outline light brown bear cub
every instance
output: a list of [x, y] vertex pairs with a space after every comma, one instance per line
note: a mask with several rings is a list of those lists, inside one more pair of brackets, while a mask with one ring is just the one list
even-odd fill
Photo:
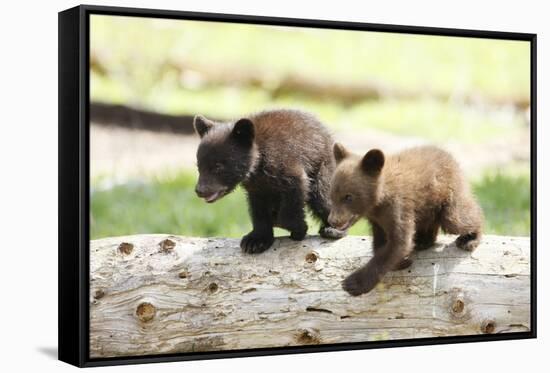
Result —
[[370, 150], [364, 157], [353, 154], [337, 143], [333, 150], [337, 165], [331, 184], [332, 209], [328, 220], [333, 227], [345, 231], [361, 217], [366, 218], [372, 226], [374, 256], [367, 264], [344, 279], [343, 287], [350, 294], [356, 296], [371, 291], [388, 271], [408, 267], [412, 262], [409, 256], [414, 249], [426, 249], [434, 244], [440, 227], [446, 233], [459, 235], [455, 242], [457, 247], [467, 250], [474, 250], [480, 242], [483, 214], [471, 191], [455, 159], [448, 153], [438, 148], [430, 146], [412, 148], [386, 158], [383, 152], [377, 149]]

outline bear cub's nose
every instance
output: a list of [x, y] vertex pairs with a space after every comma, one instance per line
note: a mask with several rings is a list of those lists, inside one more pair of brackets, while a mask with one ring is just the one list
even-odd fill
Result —
[[197, 184], [195, 188], [195, 191], [198, 196], [202, 198], [203, 197], [205, 197], [208, 193], [207, 188], [203, 185]]

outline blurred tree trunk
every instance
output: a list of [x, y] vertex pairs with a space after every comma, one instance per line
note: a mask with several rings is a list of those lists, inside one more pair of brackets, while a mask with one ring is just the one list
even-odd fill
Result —
[[127, 128], [142, 129], [158, 132], [169, 132], [181, 134], [194, 134], [193, 123], [193, 115], [183, 115], [179, 116], [163, 114], [129, 107], [122, 105], [117, 105], [95, 102], [90, 103], [90, 118], [91, 122], [101, 125], [114, 125]]

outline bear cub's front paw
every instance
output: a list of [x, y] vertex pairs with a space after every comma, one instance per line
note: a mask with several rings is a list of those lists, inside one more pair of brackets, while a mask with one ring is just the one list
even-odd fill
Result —
[[252, 231], [243, 237], [240, 244], [242, 250], [246, 253], [260, 253], [266, 250], [273, 244], [274, 240], [273, 235]]
[[304, 229], [300, 229], [291, 231], [290, 238], [295, 241], [300, 241], [304, 239], [306, 237], [307, 233], [307, 227]]
[[339, 230], [333, 227], [329, 226], [323, 226], [319, 231], [319, 233], [322, 238], [333, 239], [339, 239], [345, 237], [347, 234], [347, 230]]
[[355, 272], [348, 276], [342, 283], [343, 289], [353, 296], [358, 296], [364, 294], [368, 292], [374, 288], [378, 282], [373, 276], [369, 276], [364, 269]]

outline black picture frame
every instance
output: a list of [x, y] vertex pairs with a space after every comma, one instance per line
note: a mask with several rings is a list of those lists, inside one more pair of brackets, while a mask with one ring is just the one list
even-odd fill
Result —
[[[379, 24], [303, 19], [206, 13], [165, 10], [82, 5], [59, 12], [59, 71], [59, 245], [58, 249], [59, 273], [59, 329], [58, 334], [59, 360], [81, 367], [240, 357], [379, 348], [535, 338], [537, 333], [537, 323], [536, 222], [537, 181], [536, 176], [537, 154], [536, 150], [537, 104], [536, 34]], [[287, 347], [130, 357], [91, 359], [89, 355], [89, 235], [89, 160], [89, 17], [93, 14], [146, 17], [286, 26], [372, 31], [528, 41], [531, 47], [531, 139], [531, 314], [531, 330], [526, 332], [479, 335], [380, 341], [327, 345]]]

